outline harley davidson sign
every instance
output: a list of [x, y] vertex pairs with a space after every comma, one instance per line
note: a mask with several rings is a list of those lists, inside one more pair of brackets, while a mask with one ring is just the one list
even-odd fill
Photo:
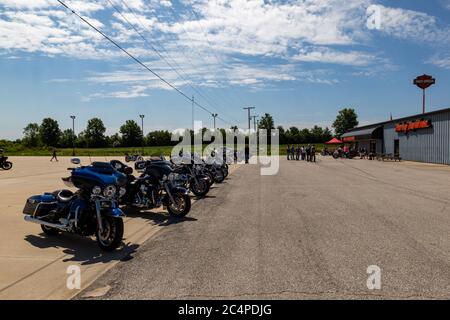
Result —
[[432, 76], [424, 74], [414, 79], [414, 85], [415, 85], [424, 90], [436, 83], [436, 81]]
[[398, 133], [407, 133], [411, 131], [415, 131], [419, 129], [423, 129], [431, 127], [431, 120], [427, 120], [419, 119], [421, 120], [403, 122], [396, 125], [395, 130]]

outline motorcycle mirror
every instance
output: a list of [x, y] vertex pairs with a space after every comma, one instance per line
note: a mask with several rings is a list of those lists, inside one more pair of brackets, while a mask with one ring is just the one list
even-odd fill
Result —
[[81, 162], [82, 161], [78, 158], [72, 158], [70, 161], [71, 163], [75, 165], [79, 165]]

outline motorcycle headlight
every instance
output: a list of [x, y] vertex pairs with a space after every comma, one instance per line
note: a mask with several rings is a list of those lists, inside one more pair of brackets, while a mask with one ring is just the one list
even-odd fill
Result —
[[119, 189], [119, 194], [121, 197], [126, 194], [126, 188], [122, 187]]
[[92, 194], [95, 195], [100, 195], [102, 191], [102, 190], [99, 186], [95, 186], [92, 190]]
[[103, 192], [103, 195], [107, 198], [113, 198], [115, 195], [117, 190], [115, 186], [113, 185], [110, 185], [106, 186]]

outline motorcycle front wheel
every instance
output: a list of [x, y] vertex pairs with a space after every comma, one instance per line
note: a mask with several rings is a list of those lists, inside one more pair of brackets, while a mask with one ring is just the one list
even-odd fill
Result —
[[189, 196], [189, 195], [184, 194], [180, 193], [172, 194], [175, 201], [175, 203], [174, 203], [170, 200], [168, 207], [168, 211], [171, 216], [176, 217], [182, 217], [186, 216], [189, 212], [191, 207], [191, 200]]
[[224, 181], [225, 177], [224, 173], [222, 169], [218, 169], [218, 171], [217, 169], [214, 175], [214, 182], [218, 183], [222, 183]]
[[224, 174], [224, 177], [227, 178], [229, 173], [228, 166], [229, 165], [225, 164], [222, 170], [223, 170]]
[[13, 164], [11, 162], [7, 161], [6, 161], [2, 163], [2, 168], [5, 170], [10, 170], [12, 168]]
[[197, 184], [193, 178], [190, 184], [190, 188], [194, 195], [198, 197], [202, 197], [206, 195], [209, 191], [209, 184], [203, 179], [197, 179], [198, 183]]
[[100, 232], [99, 228], [97, 228], [96, 235], [97, 243], [100, 248], [104, 251], [112, 251], [116, 249], [120, 244], [122, 240], [124, 231], [124, 227], [123, 220], [120, 218], [105, 216], [107, 217], [102, 217], [103, 231], [104, 232]]

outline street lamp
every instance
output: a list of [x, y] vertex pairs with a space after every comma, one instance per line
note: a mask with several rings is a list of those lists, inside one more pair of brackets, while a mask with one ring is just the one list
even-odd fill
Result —
[[138, 116], [141, 118], [142, 137], [142, 157], [144, 154], [144, 119], [145, 115], [141, 114], [141, 115]]
[[216, 117], [219, 115], [216, 113], [214, 114], [212, 114], [212, 116], [214, 119], [214, 130], [216, 130]]
[[243, 109], [248, 111], [248, 125], [249, 133], [250, 135], [251, 127], [251, 116], [250, 111], [253, 109], [255, 109], [255, 107], [244, 107]]
[[254, 115], [252, 116], [254, 123], [254, 129], [256, 133], [257, 127], [257, 120], [255, 119], [259, 118], [259, 115]]
[[70, 117], [72, 120], [72, 150], [73, 148], [72, 152], [72, 156], [75, 156], [75, 130], [74, 132], [75, 128], [75, 124], [74, 126], [76, 116], [75, 115], [71, 115]]

